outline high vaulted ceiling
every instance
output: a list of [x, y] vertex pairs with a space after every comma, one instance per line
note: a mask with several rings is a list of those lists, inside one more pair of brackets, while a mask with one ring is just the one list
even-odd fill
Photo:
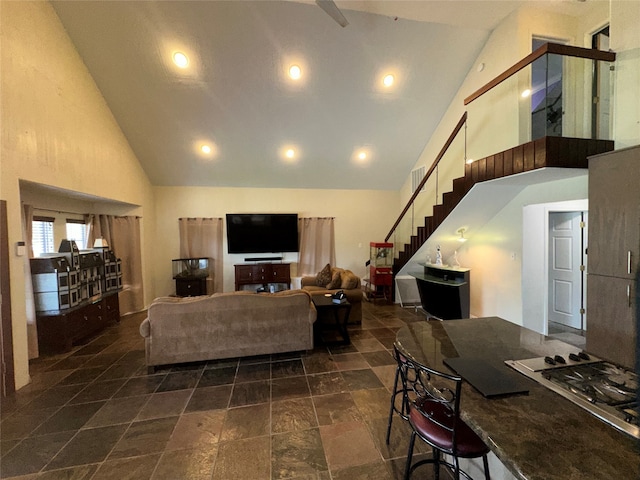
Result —
[[[398, 189], [402, 185], [493, 28], [523, 1], [340, 1], [336, 3], [350, 24], [343, 29], [313, 2], [282, 1], [87, 1], [53, 1], [53, 6], [152, 183], [159, 186], [216, 186], [359, 189]], [[181, 71], [170, 60], [174, 51], [183, 51], [190, 59], [189, 67]], [[291, 63], [301, 66], [302, 78], [294, 83], [286, 74]], [[390, 89], [381, 87], [384, 74], [393, 72], [396, 82]], [[205, 156], [198, 148], [204, 143], [211, 145], [213, 152]], [[294, 148], [295, 159], [286, 159], [284, 150]], [[368, 152], [365, 161], [356, 157], [361, 148]]]

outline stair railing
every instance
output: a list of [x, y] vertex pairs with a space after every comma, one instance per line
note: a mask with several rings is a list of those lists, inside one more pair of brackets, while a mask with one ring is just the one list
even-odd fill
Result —
[[[405, 230], [410, 230], [413, 235], [415, 232], [415, 206], [418, 196], [425, 191], [425, 187], [434, 174], [435, 184], [433, 189], [435, 193], [435, 200], [432, 205], [438, 204], [440, 186], [439, 177], [439, 165], [462, 130], [466, 123], [467, 117], [467, 113], [465, 111], [447, 139], [444, 145], [436, 157], [434, 161], [418, 185], [394, 224], [385, 238], [385, 242], [389, 241], [404, 220], [408, 220], [410, 224]], [[394, 239], [395, 251], [398, 252], [398, 242]], [[464, 158], [459, 160], [464, 163]], [[407, 213], [411, 215], [406, 217]]]

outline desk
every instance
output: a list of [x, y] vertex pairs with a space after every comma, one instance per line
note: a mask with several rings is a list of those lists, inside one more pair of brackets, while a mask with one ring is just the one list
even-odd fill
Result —
[[[531, 380], [527, 380], [529, 384], [529, 394], [486, 399], [465, 381], [461, 398], [462, 418], [476, 431], [515, 478], [531, 480], [579, 478], [583, 480], [596, 480], [620, 478], [640, 478], [637, 444], [634, 439], [612, 428], [562, 397]], [[411, 359], [446, 372], [450, 371], [443, 363], [444, 358], [467, 357], [478, 358], [494, 366], [504, 368], [503, 360], [529, 358], [558, 352], [569, 353], [576, 348], [496, 317], [457, 320], [453, 322], [429, 321], [416, 322], [403, 327], [397, 332], [396, 343], [401, 352]]]
[[317, 319], [314, 325], [314, 338], [321, 339], [321, 335], [322, 327], [326, 325], [322, 320], [326, 320], [327, 316], [332, 316], [335, 322], [336, 327], [343, 339], [342, 344], [350, 344], [350, 339], [347, 326], [351, 309], [351, 304], [347, 301], [341, 304], [333, 303], [331, 295], [312, 295], [311, 297], [317, 311]]

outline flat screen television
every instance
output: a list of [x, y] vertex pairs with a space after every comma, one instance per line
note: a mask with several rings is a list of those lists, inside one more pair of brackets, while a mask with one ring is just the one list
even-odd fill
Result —
[[227, 214], [226, 218], [228, 253], [232, 254], [243, 253], [267, 253], [298, 252], [298, 214]]

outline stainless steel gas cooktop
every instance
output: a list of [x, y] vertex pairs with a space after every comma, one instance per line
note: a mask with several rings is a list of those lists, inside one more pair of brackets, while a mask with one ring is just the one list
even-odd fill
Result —
[[578, 351], [565, 357], [559, 355], [519, 360], [508, 360], [504, 362], [517, 371], [559, 394], [621, 431], [640, 439], [640, 429], [638, 415], [638, 377], [635, 373], [589, 355], [583, 352]]

